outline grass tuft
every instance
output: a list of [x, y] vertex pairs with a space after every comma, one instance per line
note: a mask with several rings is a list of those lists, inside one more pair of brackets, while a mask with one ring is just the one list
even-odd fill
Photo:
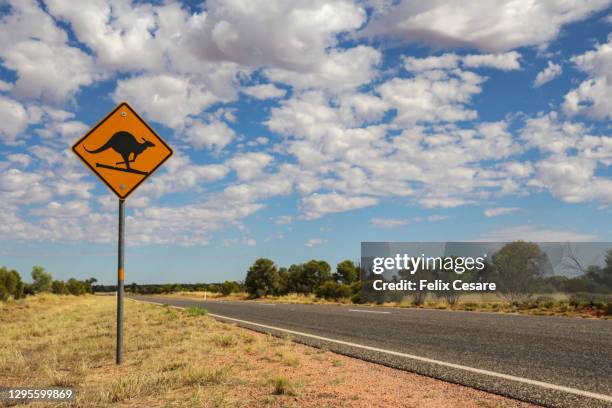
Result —
[[273, 395], [280, 395], [295, 396], [299, 394], [297, 385], [292, 383], [289, 379], [283, 376], [279, 376], [272, 380], [273, 386]]
[[190, 316], [206, 316], [208, 313], [207, 309], [202, 307], [194, 306], [190, 306], [184, 309], [186, 313]]

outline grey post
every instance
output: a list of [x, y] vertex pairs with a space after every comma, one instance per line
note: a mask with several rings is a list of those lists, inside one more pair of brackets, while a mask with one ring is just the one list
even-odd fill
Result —
[[123, 308], [124, 286], [124, 223], [125, 219], [124, 206], [125, 201], [121, 199], [119, 200], [118, 231], [118, 270], [117, 293], [117, 336], [116, 359], [116, 363], [117, 365], [121, 364], [122, 360], [123, 326], [122, 324], [123, 318]]

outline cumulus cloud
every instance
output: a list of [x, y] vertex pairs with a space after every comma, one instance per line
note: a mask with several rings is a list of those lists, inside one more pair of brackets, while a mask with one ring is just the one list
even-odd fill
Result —
[[204, 86], [193, 82], [188, 78], [164, 74], [158, 75], [143, 75], [117, 81], [117, 87], [113, 94], [113, 98], [117, 102], [129, 100], [136, 110], [148, 118], [172, 128], [181, 128], [185, 123], [187, 117], [198, 114], [207, 107], [222, 100], [216, 96]]
[[584, 81], [575, 89], [566, 94], [563, 106], [564, 112], [570, 115], [574, 115], [583, 114], [596, 119], [608, 119], [612, 117], [612, 36], [609, 36], [607, 43], [599, 44], [594, 49], [583, 54], [572, 58], [571, 60], [578, 69], [588, 74], [588, 78]]
[[230, 159], [228, 163], [231, 168], [236, 171], [239, 180], [249, 180], [257, 177], [262, 174], [265, 167], [273, 161], [273, 157], [267, 154], [258, 152], [252, 152], [235, 156], [231, 159]]
[[194, 120], [185, 131], [185, 135], [187, 142], [197, 150], [206, 149], [212, 149], [218, 151], [222, 149], [234, 140], [236, 135], [233, 129], [231, 128], [223, 121], [215, 120], [209, 123], [204, 123], [198, 120]]
[[494, 208], [489, 208], [484, 211], [484, 215], [487, 217], [497, 217], [497, 216], [509, 214], [520, 210], [520, 208], [518, 207], [496, 207]]
[[318, 238], [312, 238], [308, 240], [305, 245], [308, 247], [312, 247], [320, 245], [322, 245], [328, 242], [326, 239]]
[[260, 84], [243, 88], [242, 91], [243, 93], [256, 99], [263, 100], [267, 99], [280, 98], [286, 96], [286, 90], [277, 87], [272, 84]]
[[19, 135], [27, 128], [29, 120], [28, 113], [22, 104], [12, 99], [0, 95], [0, 122], [2, 125], [0, 128], [0, 137], [4, 143], [11, 144], [15, 143], [18, 135]]
[[499, 0], [483, 2], [457, 2], [445, 0], [434, 0], [426, 2], [399, 2], [391, 7], [385, 7], [376, 14], [369, 25], [362, 32], [362, 36], [393, 36], [409, 42], [423, 42], [442, 47], [472, 47], [487, 51], [500, 52], [524, 46], [542, 46], [556, 38], [562, 26], [569, 23], [581, 20], [592, 14], [609, 6], [609, 2], [605, 0], [576, 1], [548, 0], [533, 1], [529, 0]]
[[10, 90], [16, 95], [23, 98], [39, 99], [53, 103], [60, 103], [73, 96], [82, 86], [89, 85], [103, 77], [103, 73], [97, 69], [91, 56], [79, 49], [68, 44], [68, 35], [56, 25], [52, 18], [38, 7], [37, 1], [10, 1], [10, 13], [0, 21], [0, 56], [5, 67], [16, 72], [17, 80]]
[[437, 70], [419, 73], [411, 78], [394, 78], [380, 85], [377, 89], [384, 101], [397, 110], [396, 123], [405, 126], [420, 122], [452, 122], [469, 120], [477, 118], [477, 112], [466, 106], [473, 96], [481, 92], [481, 85], [485, 80], [485, 78], [469, 71], [454, 70], [450, 71], [441, 71]]
[[302, 199], [302, 207], [305, 218], [310, 220], [322, 217], [327, 214], [347, 211], [366, 207], [374, 205], [378, 203], [377, 199], [371, 197], [361, 196], [345, 196], [335, 193], [328, 193], [326, 194], [314, 194]]
[[539, 87], [544, 84], [549, 82], [562, 74], [562, 67], [558, 64], [553, 63], [552, 61], [548, 61], [548, 65], [545, 69], [538, 73], [534, 82], [534, 87]]

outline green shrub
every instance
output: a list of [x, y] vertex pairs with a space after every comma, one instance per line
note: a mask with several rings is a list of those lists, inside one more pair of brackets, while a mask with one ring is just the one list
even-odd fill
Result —
[[204, 316], [208, 314], [208, 313], [207, 309], [199, 306], [190, 306], [185, 309], [186, 313], [191, 316]]
[[66, 288], [69, 293], [76, 296], [85, 294], [86, 293], [86, 289], [82, 282], [74, 278], [70, 278], [67, 282], [66, 284]]
[[315, 291], [316, 296], [320, 298], [337, 300], [351, 297], [353, 294], [350, 286], [331, 281], [323, 282]]
[[54, 280], [52, 283], [52, 293], [57, 294], [63, 295], [64, 294], [69, 294], [69, 292], [64, 281], [58, 280]]

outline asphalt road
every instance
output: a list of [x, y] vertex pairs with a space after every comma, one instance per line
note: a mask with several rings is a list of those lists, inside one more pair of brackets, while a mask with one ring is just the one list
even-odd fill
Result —
[[138, 299], [184, 307], [194, 305], [206, 307], [213, 317], [253, 329], [278, 335], [290, 334], [294, 340], [355, 357], [546, 406], [559, 407], [612, 407], [612, 321], [559, 317], [531, 316], [488, 313], [352, 306], [275, 304], [256, 302], [203, 301], [154, 297], [134, 297]]

